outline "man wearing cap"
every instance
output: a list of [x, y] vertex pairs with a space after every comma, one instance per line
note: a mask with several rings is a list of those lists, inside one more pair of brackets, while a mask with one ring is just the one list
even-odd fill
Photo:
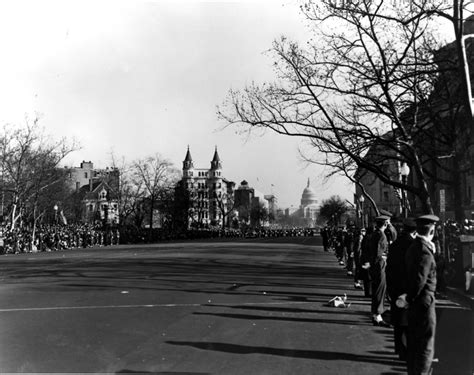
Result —
[[375, 232], [370, 236], [368, 244], [369, 269], [371, 280], [372, 295], [371, 308], [372, 317], [374, 325], [383, 326], [390, 326], [382, 319], [382, 314], [384, 311], [384, 302], [386, 290], [386, 284], [385, 269], [386, 263], [385, 261], [388, 250], [388, 242], [385, 231], [390, 224], [390, 217], [382, 215], [375, 218]]
[[424, 215], [416, 218], [416, 225], [417, 237], [407, 251], [406, 257], [407, 275], [407, 293], [406, 300], [408, 304], [408, 343], [407, 364], [408, 374], [430, 374], [434, 351], [434, 343], [436, 324], [435, 302], [436, 278], [435, 246], [432, 241], [435, 231], [435, 225], [439, 218], [434, 215]]
[[[389, 245], [394, 242], [397, 238], [397, 232], [394, 226], [392, 225], [388, 225], [385, 231], [385, 234], [387, 238]], [[392, 213], [386, 210], [380, 209], [380, 215], [383, 216], [387, 216], [389, 221], [389, 224], [392, 217]]]
[[398, 307], [396, 304], [397, 298], [406, 292], [406, 268], [405, 261], [407, 249], [411, 246], [416, 236], [416, 224], [414, 219], [410, 218], [404, 220], [402, 234], [389, 247], [386, 270], [387, 288], [387, 292], [390, 298], [391, 323], [394, 329], [394, 335], [395, 351], [402, 360], [406, 360], [407, 352], [407, 330], [408, 322], [407, 309]]

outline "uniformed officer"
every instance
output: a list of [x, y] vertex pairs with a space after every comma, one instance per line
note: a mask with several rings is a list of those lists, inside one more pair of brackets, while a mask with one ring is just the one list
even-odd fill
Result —
[[434, 351], [434, 344], [436, 324], [435, 302], [436, 280], [435, 246], [432, 240], [435, 233], [435, 226], [439, 219], [436, 215], [424, 215], [416, 218], [416, 225], [417, 237], [407, 251], [406, 257], [407, 275], [407, 293], [406, 300], [408, 304], [408, 343], [407, 364], [408, 374], [430, 374]]
[[385, 234], [387, 238], [389, 245], [394, 242], [397, 238], [397, 231], [393, 225], [391, 225], [390, 221], [392, 217], [392, 213], [386, 210], [380, 209], [380, 215], [388, 217], [390, 225], [388, 225], [385, 231]]
[[390, 217], [382, 215], [375, 218], [375, 230], [370, 237], [368, 243], [369, 269], [371, 280], [372, 296], [371, 309], [373, 324], [380, 326], [389, 326], [389, 324], [384, 321], [382, 317], [384, 310], [384, 304], [386, 289], [386, 278], [385, 274], [386, 258], [388, 250], [388, 241], [385, 232], [390, 224]]
[[395, 351], [402, 360], [406, 360], [407, 350], [407, 328], [408, 324], [407, 309], [397, 307], [396, 302], [397, 298], [406, 292], [406, 270], [405, 261], [407, 249], [411, 246], [416, 236], [416, 224], [413, 218], [404, 219], [402, 234], [389, 247], [387, 259], [386, 275], [387, 285], [387, 292], [390, 298], [391, 323], [394, 329], [394, 335]]

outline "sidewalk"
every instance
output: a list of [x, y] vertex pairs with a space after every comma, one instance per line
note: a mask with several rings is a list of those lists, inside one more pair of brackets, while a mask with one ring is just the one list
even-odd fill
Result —
[[449, 299], [450, 299], [462, 305], [465, 305], [471, 309], [473, 309], [474, 307], [474, 295], [464, 291], [462, 288], [460, 288], [448, 286], [446, 289], [447, 289], [446, 293]]

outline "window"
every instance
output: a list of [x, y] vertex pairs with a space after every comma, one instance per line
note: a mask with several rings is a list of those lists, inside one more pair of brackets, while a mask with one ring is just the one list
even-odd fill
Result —
[[84, 178], [88, 178], [88, 174], [86, 171], [84, 174]]
[[389, 193], [386, 191], [384, 191], [383, 194], [383, 200], [386, 202], [390, 201], [389, 200]]

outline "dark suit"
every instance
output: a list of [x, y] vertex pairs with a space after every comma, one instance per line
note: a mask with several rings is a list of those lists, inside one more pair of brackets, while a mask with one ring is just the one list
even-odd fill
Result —
[[360, 261], [361, 265], [361, 277], [363, 281], [363, 285], [364, 293], [365, 297], [371, 297], [372, 293], [370, 271], [367, 269], [362, 269], [362, 265], [369, 262], [369, 240], [372, 233], [371, 234], [367, 234], [362, 238], [361, 245]]
[[384, 303], [386, 288], [386, 284], [385, 269], [386, 263], [382, 256], [386, 256], [388, 249], [388, 242], [385, 233], [377, 229], [369, 238], [368, 247], [368, 252], [370, 267], [370, 275], [372, 282], [372, 301], [371, 310], [372, 314], [382, 314], [384, 311]]
[[434, 344], [436, 324], [435, 303], [436, 279], [436, 265], [434, 255], [430, 244], [425, 238], [417, 237], [407, 251], [406, 257], [407, 273], [407, 302], [409, 303], [408, 316], [408, 356], [407, 360], [408, 374], [427, 374], [431, 373], [431, 365], [434, 353]]
[[329, 229], [325, 227], [321, 231], [321, 235], [323, 243], [324, 251], [326, 251], [327, 253], [329, 246]]
[[398, 297], [406, 292], [406, 269], [405, 260], [407, 250], [415, 240], [409, 233], [404, 232], [397, 240], [390, 245], [387, 260], [386, 272], [387, 286], [387, 292], [390, 298], [391, 312], [391, 323], [394, 328], [394, 333], [395, 351], [399, 354], [401, 358], [406, 358], [407, 352], [407, 339], [408, 313], [407, 309], [398, 308], [395, 303]]

